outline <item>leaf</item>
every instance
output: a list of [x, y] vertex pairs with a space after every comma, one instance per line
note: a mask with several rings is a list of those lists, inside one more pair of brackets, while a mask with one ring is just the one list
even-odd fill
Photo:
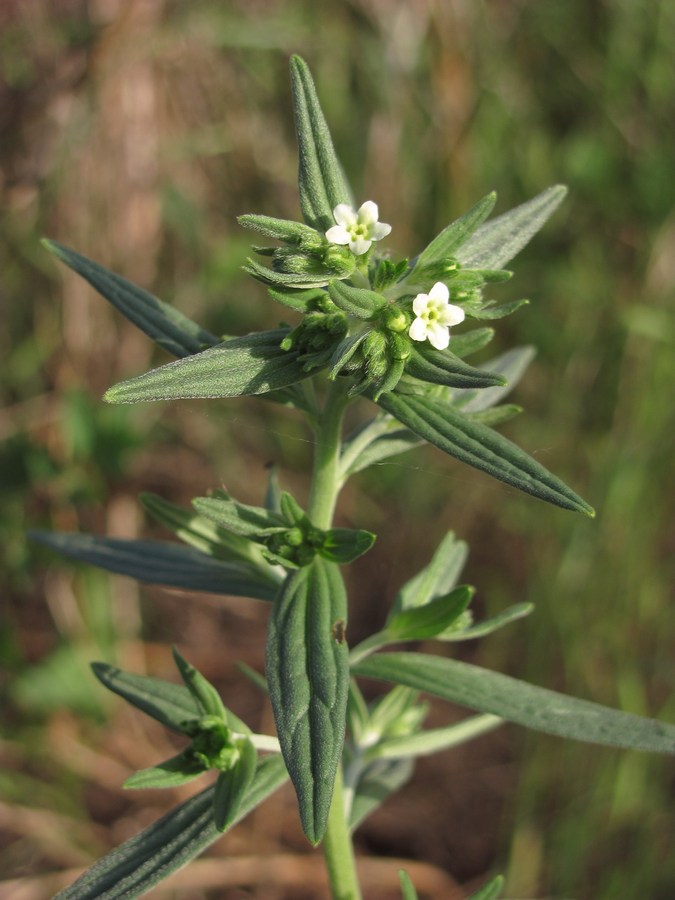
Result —
[[345, 336], [336, 347], [329, 361], [330, 371], [330, 378], [335, 379], [343, 368], [350, 360], [360, 345], [368, 336], [369, 332], [365, 331], [358, 334]]
[[460, 262], [467, 268], [501, 268], [515, 256], [543, 226], [565, 197], [567, 190], [564, 185], [555, 185], [542, 192], [534, 198], [481, 226], [458, 251], [456, 255]]
[[344, 476], [349, 476], [362, 471], [372, 465], [380, 464], [385, 460], [419, 446], [423, 441], [409, 431], [401, 429], [379, 437], [365, 448], [356, 458], [346, 471]]
[[326, 532], [325, 539], [318, 553], [325, 559], [338, 564], [346, 564], [353, 561], [370, 550], [376, 539], [375, 535], [365, 530], [360, 530], [340, 528], [334, 528]]
[[230, 769], [219, 774], [215, 787], [214, 802], [214, 816], [216, 827], [221, 833], [228, 829], [235, 821], [241, 805], [255, 776], [257, 761], [257, 754], [255, 748], [249, 740], [243, 740], [239, 742], [240, 756], [235, 765]]
[[188, 753], [184, 752], [156, 766], [138, 771], [124, 781], [124, 789], [162, 789], [174, 787], [187, 783], [204, 774], [205, 770], [204, 765]]
[[468, 900], [497, 900], [504, 886], [504, 877], [500, 875], [492, 879], [477, 891], [471, 894]]
[[451, 627], [468, 607], [474, 594], [474, 589], [468, 586], [462, 586], [443, 596], [432, 600], [424, 605], [394, 613], [388, 621], [384, 630], [389, 642], [425, 640], [436, 637]]
[[267, 601], [274, 600], [280, 581], [272, 567], [267, 571], [242, 563], [220, 561], [189, 547], [169, 542], [104, 538], [88, 535], [29, 532], [30, 539], [72, 559], [87, 563], [117, 574], [125, 575], [146, 583], [232, 596], [241, 596]]
[[507, 317], [523, 307], [529, 304], [530, 300], [525, 299], [518, 300], [498, 305], [491, 302], [476, 306], [467, 305], [465, 308], [467, 315], [479, 320], [495, 320]]
[[288, 332], [286, 328], [229, 339], [217, 346], [185, 359], [175, 361], [113, 386], [104, 394], [104, 400], [113, 403], [129, 403], [172, 399], [229, 397], [260, 394], [293, 384], [308, 377], [298, 359], [297, 351], [283, 351], [279, 345]]
[[174, 660], [184, 683], [194, 700], [202, 715], [211, 716], [221, 719], [225, 719], [225, 709], [219, 694], [206, 678], [180, 654], [174, 646], [172, 650]]
[[410, 878], [405, 870], [399, 868], [398, 873], [400, 881], [402, 894], [402, 900], [418, 900], [418, 895]]
[[[124, 900], [142, 895], [197, 856], [221, 835], [214, 823], [213, 807], [214, 787], [209, 787], [176, 808], [98, 861], [72, 885], [56, 895], [59, 900]], [[258, 763], [255, 776], [239, 808], [236, 821], [241, 820], [280, 786], [286, 780], [286, 771], [281, 758], [276, 755], [263, 758]]]
[[337, 622], [347, 622], [347, 606], [344, 586], [338, 567], [316, 557], [311, 564], [289, 575], [275, 603], [269, 626], [266, 653], [266, 673], [281, 749], [298, 797], [303, 828], [310, 842], [317, 844], [323, 835], [332, 798], [335, 775], [342, 753], [349, 682], [348, 643], [335, 639], [333, 630]]
[[425, 249], [417, 258], [413, 272], [418, 272], [426, 266], [457, 254], [459, 247], [466, 242], [475, 231], [488, 216], [494, 207], [497, 197], [496, 193], [492, 192], [477, 203], [463, 216], [446, 227]]
[[438, 639], [446, 641], [461, 641], [483, 637], [495, 632], [503, 627], [528, 615], [534, 610], [534, 604], [528, 603], [519, 603], [511, 606], [495, 616], [464, 629], [459, 629], [450, 630], [445, 634], [438, 635]]
[[146, 291], [89, 259], [55, 241], [43, 240], [43, 245], [63, 262], [86, 280], [106, 299], [143, 332], [169, 352], [178, 357], [186, 357], [200, 352], [207, 346], [218, 344], [220, 339], [202, 328], [174, 308], [166, 304]]
[[378, 402], [381, 408], [395, 417], [411, 430], [449, 455], [476, 468], [509, 485], [557, 506], [595, 516], [594, 510], [561, 481], [514, 444], [491, 429], [469, 419], [445, 402], [425, 397], [390, 393], [382, 396]]
[[395, 599], [392, 612], [421, 607], [438, 597], [449, 593], [455, 586], [468, 554], [468, 546], [466, 542], [457, 540], [453, 532], [449, 530], [441, 541], [428, 564], [401, 588]]
[[320, 242], [322, 238], [314, 229], [298, 222], [255, 214], [246, 214], [237, 217], [238, 223], [244, 227], [252, 229], [266, 236], [292, 244], [297, 244], [303, 239], [316, 239]]
[[239, 535], [254, 539], [261, 538], [284, 531], [289, 527], [281, 516], [264, 508], [247, 505], [230, 499], [226, 500], [210, 497], [194, 498], [193, 505], [199, 513], [212, 520], [227, 530]]
[[310, 289], [317, 288], [327, 285], [331, 279], [336, 277], [334, 271], [322, 266], [317, 262], [312, 267], [313, 271], [305, 272], [283, 272], [261, 265], [254, 260], [248, 259], [242, 270], [264, 284], [279, 289]]
[[414, 734], [386, 739], [373, 747], [368, 753], [379, 759], [415, 758], [440, 752], [475, 738], [499, 726], [504, 721], [499, 717], [487, 714], [474, 716], [444, 728], [424, 730]]
[[299, 153], [299, 191], [302, 214], [309, 225], [323, 232], [334, 224], [333, 211], [338, 204], [345, 203], [353, 206], [351, 194], [335, 152], [327, 123], [321, 109], [313, 80], [307, 64], [295, 54], [291, 59], [290, 68], [296, 131]]
[[300, 289], [276, 288], [268, 287], [268, 294], [275, 300], [286, 307], [302, 313], [307, 311], [309, 301], [320, 298], [325, 296], [325, 292], [321, 289]]
[[506, 379], [506, 384], [481, 390], [453, 390], [452, 395], [453, 405], [460, 406], [463, 413], [483, 411], [496, 405], [506, 398], [519, 383], [526, 370], [536, 355], [535, 349], [530, 346], [523, 346], [514, 348], [490, 360], [479, 368], [499, 373]]
[[505, 404], [474, 413], [470, 412], [466, 413], [467, 417], [471, 420], [491, 428], [498, 426], [512, 419], [523, 411], [523, 408], [515, 404]]
[[350, 830], [354, 830], [393, 793], [399, 790], [403, 785], [407, 783], [412, 775], [414, 766], [410, 759], [396, 759], [394, 760], [378, 760], [370, 764], [361, 775], [357, 783], [349, 816], [349, 824]]
[[449, 351], [422, 350], [412, 347], [410, 355], [406, 362], [405, 368], [407, 374], [425, 382], [444, 385], [456, 388], [479, 388], [483, 389], [498, 386], [503, 386], [505, 382], [504, 378], [500, 375], [470, 366]]
[[488, 344], [493, 338], [495, 334], [495, 330], [488, 327], [482, 327], [469, 330], [460, 334], [456, 334], [452, 336], [452, 351], [456, 357], [464, 358], [480, 350]]
[[349, 315], [359, 318], [366, 319], [372, 318], [378, 310], [383, 309], [387, 304], [382, 294], [367, 289], [357, 288], [340, 281], [332, 281], [328, 286], [328, 292], [332, 300], [338, 308]]
[[417, 653], [387, 653], [368, 657], [354, 667], [354, 674], [381, 679], [430, 693], [451, 702], [497, 716], [541, 732], [591, 743], [662, 753], [675, 754], [675, 726], [604, 707], [598, 704], [564, 695], [520, 681], [514, 678], [461, 662]]

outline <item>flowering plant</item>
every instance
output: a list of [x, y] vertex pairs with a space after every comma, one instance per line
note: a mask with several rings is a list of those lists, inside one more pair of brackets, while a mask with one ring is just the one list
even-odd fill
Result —
[[[215, 771], [215, 782], [95, 864], [60, 898], [137, 897], [182, 866], [263, 801], [290, 776], [307, 839], [324, 850], [333, 897], [360, 898], [351, 837], [358, 824], [410, 777], [415, 757], [445, 750], [509, 721], [555, 735], [609, 745], [669, 753], [675, 752], [675, 727], [610, 710], [442, 656], [385, 647], [432, 640], [444, 645], [482, 637], [530, 613], [530, 605], [519, 604], [486, 621], [475, 622], [470, 607], [474, 589], [459, 580], [468, 548], [449, 531], [424, 569], [399, 589], [383, 627], [350, 649], [347, 639], [348, 605], [341, 567], [369, 550], [376, 537], [367, 530], [335, 527], [332, 521], [341, 488], [353, 474], [424, 442], [539, 500], [591, 516], [594, 510], [558, 478], [494, 429], [520, 410], [505, 400], [533, 356], [530, 347], [516, 348], [476, 367], [465, 360], [491, 342], [494, 331], [483, 324], [519, 310], [525, 300], [498, 305], [483, 292], [512, 275], [505, 267], [547, 220], [563, 199], [565, 188], [554, 186], [510, 212], [487, 221], [497, 199], [491, 193], [410, 259], [394, 260], [379, 248], [391, 231], [372, 200], [356, 210], [305, 62], [294, 56], [291, 73], [299, 155], [299, 194], [304, 223], [249, 213], [239, 223], [277, 243], [259, 247], [245, 267], [297, 323], [223, 340], [118, 275], [52, 241], [46, 246], [177, 360], [109, 388], [105, 400], [115, 403], [259, 395], [302, 412], [314, 434], [314, 465], [306, 509], [271, 476], [261, 507], [248, 505], [220, 490], [194, 500], [194, 509], [182, 509], [152, 494], [140, 497], [147, 511], [181, 539], [182, 543], [116, 540], [79, 535], [39, 534], [36, 539], [67, 555], [151, 583], [250, 598], [270, 603], [264, 687], [274, 708], [277, 736], [256, 734], [227, 707], [211, 684], [175, 650], [181, 685], [126, 672], [105, 663], [94, 663], [95, 674], [105, 686], [190, 741], [182, 753], [130, 777], [128, 788], [173, 786]], [[476, 715], [447, 728], [425, 729], [421, 691], [473, 709]], [[351, 434], [343, 435], [344, 411], [361, 396], [371, 404], [372, 417]], [[366, 703], [357, 679], [363, 675], [395, 686], [372, 704]], [[498, 897], [502, 881], [496, 876], [473, 897]], [[400, 886], [405, 900], [416, 897], [412, 882], [403, 871]], [[474, 319], [477, 326], [448, 331]]]

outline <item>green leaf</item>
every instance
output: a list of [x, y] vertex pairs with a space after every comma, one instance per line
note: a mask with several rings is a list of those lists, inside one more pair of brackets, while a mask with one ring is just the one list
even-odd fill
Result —
[[451, 702], [497, 716], [527, 727], [550, 734], [586, 742], [638, 750], [675, 754], [675, 725], [668, 724], [607, 708], [595, 703], [570, 697], [462, 662], [416, 653], [389, 653], [368, 657], [354, 667], [355, 674], [381, 679], [430, 693]]
[[453, 532], [449, 531], [440, 542], [429, 563], [400, 589], [394, 601], [393, 613], [424, 606], [433, 600], [450, 592], [455, 586], [468, 554], [468, 546], [466, 542], [457, 540]]
[[187, 751], [180, 754], [156, 766], [138, 771], [124, 781], [125, 789], [162, 789], [174, 787], [187, 783], [204, 774], [205, 770], [204, 765]]
[[479, 320], [495, 320], [507, 317], [531, 302], [526, 299], [521, 299], [512, 302], [496, 305], [492, 302], [490, 302], [476, 306], [468, 305], [465, 308], [467, 315]]
[[310, 272], [283, 272], [261, 265], [254, 260], [248, 259], [242, 270], [262, 283], [269, 286], [284, 289], [308, 289], [317, 288], [327, 285], [331, 279], [335, 278], [335, 273], [330, 269], [323, 267], [317, 262]]
[[282, 288], [276, 289], [269, 286], [268, 294], [275, 300], [286, 307], [302, 313], [307, 312], [308, 304], [311, 300], [318, 299], [325, 296], [325, 292], [321, 289], [294, 289]]
[[403, 869], [399, 869], [398, 873], [400, 881], [403, 900], [418, 900], [418, 895], [413, 884], [413, 883], [407, 873]]
[[501, 268], [519, 252], [543, 226], [565, 197], [567, 190], [563, 185], [554, 185], [529, 201], [482, 225], [455, 255], [465, 267], [475, 269], [487, 268], [494, 269]]
[[429, 349], [420, 350], [412, 346], [410, 356], [406, 362], [405, 368], [407, 374], [422, 381], [449, 386], [455, 388], [487, 388], [505, 385], [505, 380], [501, 375], [470, 366], [449, 351], [440, 351]]
[[514, 444], [491, 429], [468, 419], [446, 402], [425, 397], [390, 393], [382, 396], [377, 403], [412, 431], [455, 458], [487, 473], [509, 485], [557, 506], [594, 516], [594, 510], [561, 481]]
[[533, 611], [535, 604], [527, 603], [519, 603], [511, 606], [495, 616], [464, 629], [453, 629], [444, 634], [437, 635], [439, 639], [447, 641], [461, 641], [483, 637], [495, 632], [506, 625], [525, 617]]
[[184, 734], [191, 734], [191, 725], [200, 717], [200, 711], [193, 697], [185, 687], [156, 678], [128, 673], [114, 666], [100, 662], [94, 662], [91, 666], [94, 673], [102, 684], [134, 706], [171, 729]]
[[425, 640], [436, 637], [452, 626], [468, 607], [474, 594], [474, 589], [468, 586], [462, 586], [443, 596], [432, 600], [424, 605], [394, 613], [388, 621], [384, 630], [390, 642]]
[[210, 497], [194, 498], [193, 504], [198, 512], [233, 533], [250, 538], [261, 538], [285, 531], [288, 527], [282, 516], [261, 507], [256, 507], [240, 503], [230, 499], [226, 500]]
[[373, 465], [379, 464], [393, 456], [401, 454], [421, 445], [422, 440], [408, 430], [400, 429], [379, 437], [362, 450], [345, 471], [345, 476], [353, 475]]
[[97, 291], [143, 332], [169, 352], [178, 357], [186, 357], [200, 352], [207, 346], [218, 344], [219, 338], [199, 326], [181, 313], [144, 290], [89, 259], [55, 241], [43, 240], [43, 245], [64, 263], [90, 283]]
[[488, 714], [474, 716], [444, 728], [425, 730], [409, 735], [389, 738], [374, 746], [369, 752], [374, 758], [381, 759], [415, 758], [434, 754], [448, 749], [475, 738], [503, 724], [503, 718]]
[[236, 820], [240, 807], [255, 776], [257, 763], [257, 754], [255, 748], [249, 740], [239, 741], [240, 756], [236, 764], [229, 770], [220, 772], [215, 786], [214, 801], [214, 816], [216, 827], [221, 833], [227, 830]]
[[226, 717], [225, 709], [219, 694], [206, 678], [180, 654], [174, 646], [172, 650], [174, 660], [184, 683], [194, 700], [201, 714], [222, 719]]
[[465, 413], [470, 420], [491, 428], [496, 427], [514, 418], [522, 412], [523, 408], [515, 404], [504, 404], [488, 409], [473, 413], [471, 412]]
[[329, 375], [331, 379], [335, 379], [340, 373], [343, 368], [350, 360], [358, 348], [368, 336], [369, 331], [364, 331], [358, 334], [345, 336], [336, 347], [329, 361], [330, 371]]
[[261, 394], [296, 383], [308, 377], [298, 359], [297, 351], [285, 351], [280, 348], [281, 342], [288, 332], [286, 328], [229, 339], [222, 344], [188, 358], [173, 362], [111, 387], [103, 397], [107, 402], [118, 403], [194, 398], [217, 398]]
[[340, 281], [332, 281], [328, 286], [328, 292], [335, 305], [344, 312], [351, 316], [363, 319], [371, 319], [376, 313], [388, 304], [382, 294], [367, 289], [357, 288]]
[[346, 564], [353, 561], [370, 550], [376, 539], [375, 535], [365, 530], [360, 530], [336, 528], [326, 532], [325, 539], [318, 552], [325, 559], [338, 564]]
[[481, 390], [453, 390], [452, 395], [453, 405], [460, 406], [463, 413], [484, 411], [503, 401], [519, 383], [526, 370], [536, 355], [535, 349], [530, 346], [515, 347], [479, 367], [484, 370], [501, 374], [506, 379], [506, 384]]
[[272, 567], [267, 570], [242, 563], [220, 561], [191, 548], [175, 543], [155, 541], [102, 538], [88, 535], [29, 532], [30, 539], [72, 559], [87, 563], [117, 574], [125, 575], [146, 583], [232, 596], [242, 596], [265, 601], [273, 600], [281, 580]]
[[492, 340], [495, 334], [495, 330], [488, 327], [477, 328], [458, 334], [452, 335], [452, 351], [456, 357], [464, 358], [482, 349]]
[[245, 214], [237, 218], [238, 223], [244, 227], [252, 229], [268, 237], [296, 245], [303, 239], [317, 240], [321, 242], [323, 238], [316, 230], [298, 222], [261, 215], [253, 214]]
[[497, 197], [496, 193], [492, 192], [477, 203], [463, 216], [446, 227], [422, 252], [417, 259], [413, 271], [418, 273], [426, 266], [457, 254], [457, 250], [464, 244], [488, 216], [494, 207]]
[[471, 894], [468, 900], [497, 900], [504, 886], [504, 877], [500, 875], [492, 879], [477, 891]]
[[139, 495], [138, 499], [147, 512], [158, 522], [173, 532], [181, 540], [205, 554], [228, 561], [235, 559], [261, 566], [263, 570], [267, 568], [257, 547], [249, 541], [222, 528], [208, 518], [198, 515], [194, 509], [182, 507], [152, 493], [145, 492]]
[[349, 815], [349, 824], [350, 830], [354, 830], [393, 793], [397, 792], [412, 776], [414, 765], [410, 759], [393, 759], [391, 760], [378, 760], [368, 765], [358, 779]]
[[[125, 900], [142, 895], [194, 858], [221, 836], [214, 823], [213, 807], [214, 787], [209, 787], [176, 808], [98, 861], [72, 885], [56, 895], [59, 900]], [[240, 821], [279, 787], [286, 780], [286, 771], [281, 758], [274, 754], [258, 761], [255, 777], [239, 807], [236, 821]]]
[[315, 844], [321, 840], [326, 826], [336, 772], [342, 753], [349, 682], [348, 645], [333, 635], [337, 622], [347, 623], [347, 607], [345, 591], [339, 568], [317, 557], [311, 564], [289, 575], [275, 603], [269, 626], [266, 654], [266, 673], [281, 749], [298, 796], [302, 824], [308, 839]]
[[302, 214], [309, 225], [323, 232], [334, 224], [333, 209], [340, 203], [353, 204], [351, 194], [335, 152], [329, 130], [320, 106], [314, 83], [307, 64], [298, 55], [291, 58], [290, 68], [296, 131], [299, 153], [299, 191]]

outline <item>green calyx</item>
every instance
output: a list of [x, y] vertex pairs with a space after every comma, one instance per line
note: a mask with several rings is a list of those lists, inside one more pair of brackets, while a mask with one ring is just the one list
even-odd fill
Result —
[[184, 753], [186, 760], [192, 760], [202, 766], [203, 770], [216, 769], [220, 771], [227, 771], [235, 766], [240, 756], [240, 750], [237, 739], [235, 739], [231, 730], [222, 719], [215, 716], [205, 716], [190, 724], [194, 731], [191, 745]]

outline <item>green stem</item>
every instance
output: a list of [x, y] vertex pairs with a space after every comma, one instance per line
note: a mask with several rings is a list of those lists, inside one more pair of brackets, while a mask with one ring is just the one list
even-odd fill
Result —
[[340, 461], [341, 433], [344, 411], [348, 401], [345, 386], [337, 381], [331, 384], [315, 431], [316, 440], [312, 481], [308, 509], [308, 517], [317, 528], [330, 529], [337, 498], [340, 488], [339, 465]]
[[323, 843], [323, 850], [326, 862], [333, 900], [361, 900], [362, 896], [356, 873], [353, 846], [345, 813], [343, 779], [341, 766], [339, 766], [335, 782], [334, 793]]

